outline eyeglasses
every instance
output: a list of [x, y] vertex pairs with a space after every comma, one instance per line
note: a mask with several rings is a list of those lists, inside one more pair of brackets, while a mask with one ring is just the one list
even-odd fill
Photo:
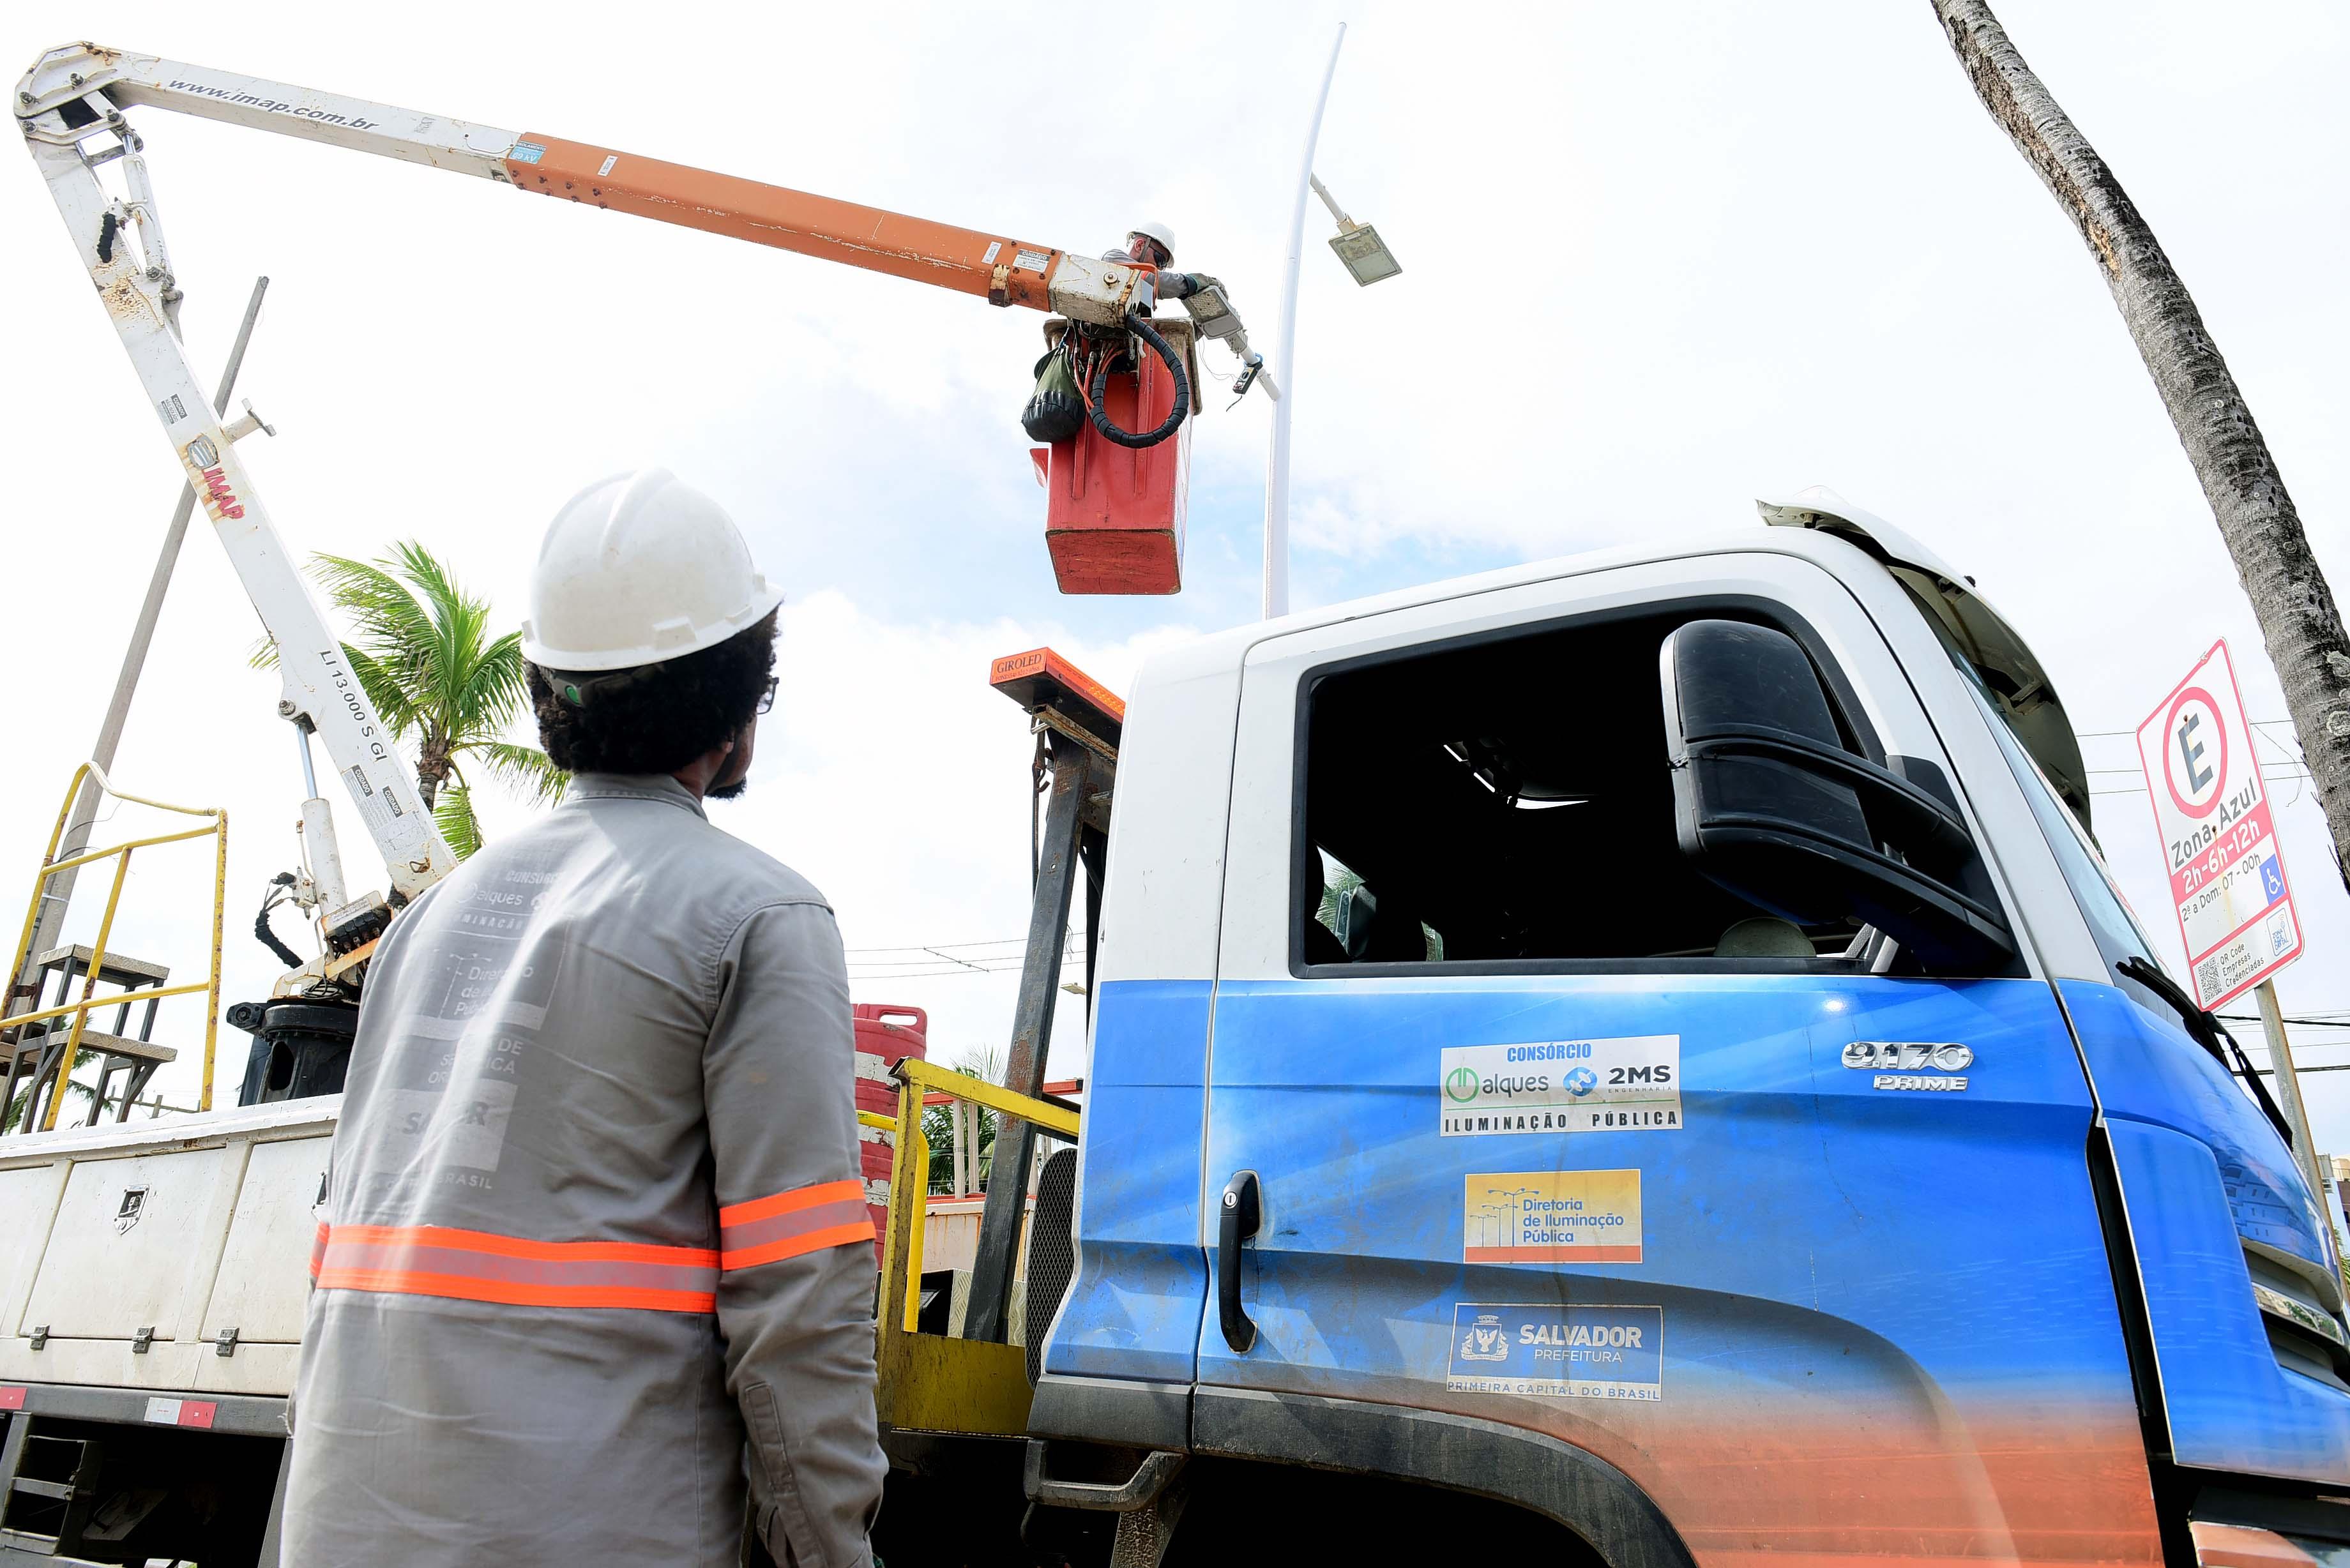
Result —
[[767, 715], [772, 710], [780, 682], [780, 677], [771, 677], [754, 709], [756, 715]]

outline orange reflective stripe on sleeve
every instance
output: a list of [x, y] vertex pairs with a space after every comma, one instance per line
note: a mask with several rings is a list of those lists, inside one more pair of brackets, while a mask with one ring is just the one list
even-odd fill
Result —
[[317, 1225], [308, 1265], [309, 1277], [315, 1283], [318, 1279], [328, 1247], [330, 1227], [322, 1221]]
[[853, 1179], [800, 1188], [720, 1209], [721, 1267], [729, 1271], [748, 1268], [833, 1247], [873, 1241], [875, 1233], [862, 1183]]
[[620, 1242], [544, 1242], [443, 1227], [353, 1226], [326, 1227], [315, 1277], [320, 1288], [438, 1297], [519, 1305], [588, 1308], [626, 1308], [703, 1314], [714, 1312], [719, 1255], [706, 1249]]

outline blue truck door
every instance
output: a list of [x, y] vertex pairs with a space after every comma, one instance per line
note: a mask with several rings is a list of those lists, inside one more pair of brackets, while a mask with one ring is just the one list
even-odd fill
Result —
[[[2159, 1560], [2140, 1426], [2085, 1155], [2093, 1115], [2084, 1074], [2050, 985], [2023, 958], [2009, 975], [1927, 977], [1860, 931], [1803, 930], [1690, 877], [1674, 848], [1656, 667], [1664, 632], [1700, 616], [1763, 620], [1803, 641], [1837, 694], [1857, 749], [1950, 766], [1871, 614], [1815, 557], [1843, 545], [1619, 567], [1372, 616], [1258, 644], [1244, 669], [1209, 1067], [1203, 1237], [1209, 1256], [1191, 1432], [1197, 1449], [1358, 1466], [1364, 1411], [1397, 1428], [1508, 1434], [1645, 1491], [1700, 1562], [1859, 1554], [1989, 1561]], [[1216, 1205], [1226, 1186], [1259, 1210], [1253, 1237], [1230, 1254], [1218, 1245]], [[1244, 1331], [1232, 1336], [1218, 1295], [1231, 1278]]]

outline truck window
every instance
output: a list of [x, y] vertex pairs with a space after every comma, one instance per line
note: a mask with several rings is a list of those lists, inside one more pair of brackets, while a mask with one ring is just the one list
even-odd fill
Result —
[[[1873, 935], [1853, 923], [1802, 928], [1743, 901], [1690, 869], [1678, 846], [1659, 673], [1661, 640], [1688, 619], [1739, 613], [1713, 606], [1632, 618], [1594, 618], [1326, 668], [1305, 678], [1293, 954], [1299, 973], [1363, 966], [1858, 970]], [[1822, 655], [1806, 629], [1786, 629]]]
[[2118, 964], [2135, 957], [2164, 969], [2112, 878], [2096, 846], [2017, 737], [2002, 709], [1966, 662], [1953, 655], [1953, 662], [1969, 691], [1991, 722], [1990, 727], [2052, 849], [2060, 870], [2090, 928], [2102, 957], [2119, 982]]

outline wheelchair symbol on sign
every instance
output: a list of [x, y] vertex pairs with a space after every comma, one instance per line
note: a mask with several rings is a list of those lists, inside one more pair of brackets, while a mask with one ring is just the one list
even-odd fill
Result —
[[2262, 875], [2265, 897], [2269, 902], [2273, 902], [2286, 896], [2280, 862], [2273, 857], [2262, 862]]

